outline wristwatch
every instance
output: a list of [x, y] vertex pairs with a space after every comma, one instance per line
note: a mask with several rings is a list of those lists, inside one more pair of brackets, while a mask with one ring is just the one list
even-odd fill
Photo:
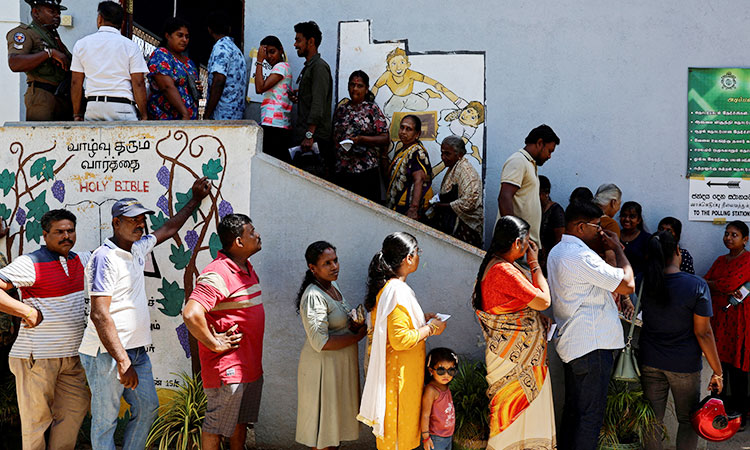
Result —
[[312, 132], [308, 130], [308, 131], [305, 132], [305, 138], [308, 139], [312, 139], [313, 137], [313, 132]]

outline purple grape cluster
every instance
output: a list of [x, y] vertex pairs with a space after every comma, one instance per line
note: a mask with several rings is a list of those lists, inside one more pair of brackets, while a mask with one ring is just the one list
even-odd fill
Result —
[[64, 183], [60, 180], [56, 180], [53, 184], [51, 190], [54, 197], [56, 199], [61, 203], [63, 202], [65, 195], [65, 187]]
[[198, 233], [194, 230], [188, 230], [185, 236], [185, 241], [191, 251], [194, 250], [198, 240]]
[[229, 214], [233, 214], [233, 208], [231, 204], [227, 201], [226, 200], [222, 200], [219, 205], [218, 211], [220, 219], [223, 219], [223, 217]]
[[185, 352], [186, 358], [191, 358], [191, 353], [188, 338], [188, 331], [185, 323], [181, 323], [175, 330], [179, 341], [182, 347]]
[[163, 166], [158, 170], [157, 175], [157, 179], [158, 181], [163, 187], [168, 188], [171, 176], [169, 170], [166, 166]]
[[26, 220], [26, 212], [23, 208], [19, 208], [16, 215], [16, 220], [19, 225], [22, 226], [25, 224]]
[[157, 203], [157, 207], [158, 207], [163, 211], [165, 215], [169, 216], [169, 205], [167, 200], [165, 196], [163, 195], [158, 198]]

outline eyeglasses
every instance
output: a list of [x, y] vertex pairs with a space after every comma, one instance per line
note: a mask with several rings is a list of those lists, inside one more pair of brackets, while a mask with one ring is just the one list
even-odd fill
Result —
[[586, 225], [591, 226], [597, 229], [597, 231], [601, 231], [602, 229], [601, 225], [600, 224], [596, 224], [582, 221], [583, 222], [579, 222]]
[[456, 375], [457, 371], [457, 367], [452, 367], [448, 369], [447, 369], [443, 367], [439, 367], [431, 369], [434, 370], [436, 374], [442, 376], [446, 374], [446, 373], [450, 376], [452, 377]]

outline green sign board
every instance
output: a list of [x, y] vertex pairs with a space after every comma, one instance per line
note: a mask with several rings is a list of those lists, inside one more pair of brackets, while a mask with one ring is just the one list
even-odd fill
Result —
[[688, 84], [688, 177], [750, 177], [750, 69], [734, 68], [689, 68]]

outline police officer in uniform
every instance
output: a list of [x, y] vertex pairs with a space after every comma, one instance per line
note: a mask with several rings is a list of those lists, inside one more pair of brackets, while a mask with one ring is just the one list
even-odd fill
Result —
[[72, 120], [72, 108], [69, 92], [71, 54], [61, 40], [57, 30], [60, 23], [60, 11], [68, 9], [61, 5], [61, 0], [25, 0], [31, 7], [32, 22], [28, 25], [22, 24], [7, 33], [8, 51], [8, 63], [12, 72], [26, 72], [28, 87], [24, 97], [27, 121], [49, 121]]

